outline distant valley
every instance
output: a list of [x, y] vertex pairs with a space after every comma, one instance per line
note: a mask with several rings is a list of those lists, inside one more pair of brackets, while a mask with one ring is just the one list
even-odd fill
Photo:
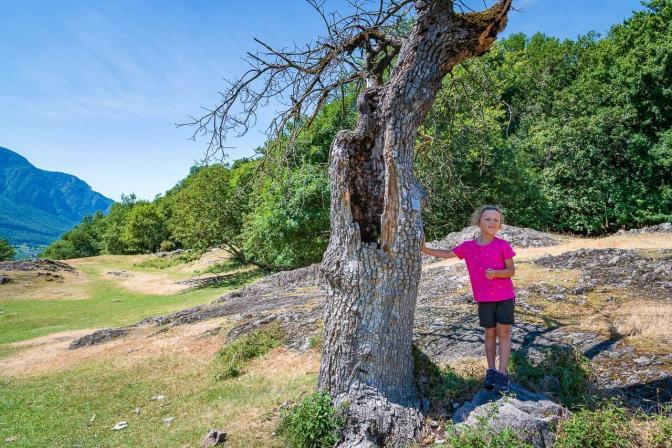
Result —
[[13, 245], [17, 247], [20, 257], [35, 255], [40, 249], [58, 238], [65, 232], [80, 222], [84, 216], [100, 211], [106, 212], [114, 201], [92, 190], [88, 184], [75, 176], [63, 173], [46, 171], [35, 167], [24, 157], [6, 148], [0, 147], [0, 238], [6, 239]]

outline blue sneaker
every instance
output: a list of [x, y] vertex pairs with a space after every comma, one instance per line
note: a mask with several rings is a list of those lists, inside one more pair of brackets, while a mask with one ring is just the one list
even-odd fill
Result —
[[494, 369], [487, 369], [484, 382], [484, 387], [489, 390], [491, 390], [495, 387], [496, 377], [497, 371]]
[[495, 393], [504, 395], [509, 393], [510, 389], [511, 383], [509, 375], [497, 371], [496, 373], [494, 389]]

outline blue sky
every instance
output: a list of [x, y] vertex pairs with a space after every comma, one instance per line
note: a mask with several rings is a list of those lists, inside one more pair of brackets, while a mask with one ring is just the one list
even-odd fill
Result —
[[[0, 145], [21, 154], [39, 168], [73, 174], [84, 180], [94, 189], [115, 200], [123, 193], [135, 192], [141, 198], [150, 199], [168, 189], [187, 174], [190, 166], [202, 158], [206, 140], [188, 141], [193, 129], [175, 128], [175, 123], [188, 121], [188, 115], [198, 115], [201, 109], [215, 104], [226, 79], [234, 78], [246, 70], [240, 56], [256, 49], [253, 36], [280, 47], [309, 41], [321, 32], [321, 21], [303, 0], [193, 1], [157, 0], [70, 0], [50, 1], [24, 0], [20, 2], [0, 1], [0, 56]], [[505, 35], [515, 32], [533, 33], [537, 31], [561, 38], [574, 38], [591, 30], [603, 33], [641, 7], [639, 0], [513, 0], [518, 11], [512, 12]], [[260, 118], [258, 127], [243, 138], [230, 141], [232, 159], [247, 156], [264, 141], [265, 125], [274, 112], [270, 107]], [[343, 0], [331, 0], [326, 3], [334, 9], [345, 4]], [[471, 0], [476, 6], [483, 1]]]

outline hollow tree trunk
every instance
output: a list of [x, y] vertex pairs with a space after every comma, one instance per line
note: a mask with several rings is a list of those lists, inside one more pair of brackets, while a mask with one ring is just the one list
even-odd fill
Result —
[[417, 22], [402, 46], [396, 67], [385, 85], [368, 87], [358, 98], [360, 116], [355, 130], [339, 132], [332, 143], [330, 158], [331, 198], [331, 238], [321, 266], [328, 283], [329, 296], [324, 315], [325, 324], [318, 388], [328, 391], [338, 404], [348, 403], [347, 421], [339, 447], [402, 446], [419, 437], [422, 428], [421, 399], [413, 382], [412, 333], [417, 292], [421, 269], [419, 246], [423, 233], [421, 215], [424, 192], [412, 173], [413, 148], [417, 131], [433, 102], [444, 77], [455, 64], [486, 51], [505, 23], [511, 0], [503, 0], [489, 10], [477, 14], [455, 15], [450, 1], [416, 1]]

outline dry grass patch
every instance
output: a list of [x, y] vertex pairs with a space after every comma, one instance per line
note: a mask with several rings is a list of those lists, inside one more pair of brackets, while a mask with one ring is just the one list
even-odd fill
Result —
[[177, 284], [171, 274], [164, 273], [129, 272], [129, 276], [125, 277], [118, 277], [107, 274], [106, 278], [113, 280], [121, 286], [131, 291], [145, 294], [166, 295], [172, 295], [190, 288], [188, 285], [181, 284]]
[[672, 328], [669, 324], [669, 318], [672, 314], [672, 304], [651, 301], [643, 302], [631, 301], [626, 303], [610, 304], [597, 314], [586, 318], [581, 323], [580, 328], [586, 330], [602, 333], [607, 333], [611, 336], [625, 336], [625, 342], [636, 347], [640, 350], [655, 354], [667, 354], [672, 343]]
[[233, 258], [232, 254], [221, 248], [214, 248], [207, 251], [197, 260], [179, 267], [179, 271], [185, 273], [190, 273], [197, 270], [202, 271], [216, 264]]
[[581, 271], [578, 269], [550, 269], [541, 267], [528, 262], [521, 262], [516, 265], [516, 273], [513, 279], [516, 286], [526, 286], [543, 282], [552, 285], [559, 285], [568, 288], [575, 287]]
[[[61, 271], [47, 275], [39, 275], [37, 271], [2, 271], [1, 274], [8, 276], [11, 280], [9, 284], [0, 285], [0, 301], [5, 300], [38, 300], [42, 301], [55, 300], [79, 300], [88, 298], [89, 294], [88, 288], [89, 278], [87, 274], [82, 272], [73, 272]], [[54, 274], [62, 278], [53, 277]]]
[[615, 235], [599, 238], [571, 238], [564, 244], [556, 246], [533, 248], [515, 248], [518, 255], [515, 260], [524, 260], [531, 259], [545, 255], [551, 255], [555, 256], [566, 252], [575, 251], [581, 249], [599, 249], [614, 248], [621, 249], [646, 250], [667, 249], [672, 248], [672, 234], [666, 233], [654, 233], [650, 234], [629, 234]]
[[[219, 319], [181, 326], [157, 333], [157, 327], [144, 327], [133, 331], [125, 337], [97, 345], [71, 350], [68, 347], [73, 340], [91, 333], [92, 329], [63, 332], [6, 345], [12, 352], [0, 362], [0, 376], [9, 377], [37, 376], [67, 371], [89, 363], [112, 362], [118, 367], [140, 364], [149, 359], [176, 354], [190, 358], [197, 362], [209, 363], [211, 359], [224, 342], [227, 329], [230, 325], [226, 319]], [[208, 337], [204, 336], [205, 331], [216, 334]]]

